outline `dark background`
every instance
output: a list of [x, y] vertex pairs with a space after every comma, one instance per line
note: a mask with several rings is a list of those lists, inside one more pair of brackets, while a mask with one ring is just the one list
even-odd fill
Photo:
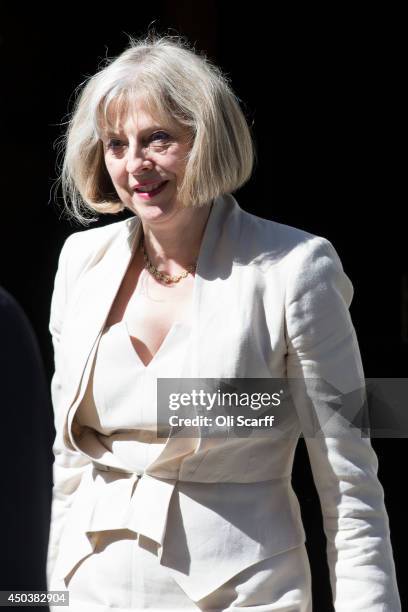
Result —
[[[51, 8], [3, 9], [1, 32], [2, 81], [1, 176], [0, 283], [21, 303], [38, 337], [48, 380], [52, 374], [52, 349], [48, 329], [49, 307], [58, 255], [65, 237], [81, 228], [61, 219], [61, 194], [52, 188], [57, 177], [55, 144], [63, 130], [75, 87], [97, 70], [102, 58], [117, 56], [127, 45], [127, 35], [145, 35], [149, 24], [161, 33], [184, 35], [227, 73], [241, 102], [256, 139], [258, 161], [251, 180], [235, 196], [241, 207], [250, 212], [324, 236], [333, 243], [355, 288], [351, 312], [360, 344], [366, 377], [407, 377], [408, 348], [408, 271], [402, 184], [402, 40], [397, 13], [361, 9], [296, 7], [291, 3], [268, 11], [254, 3], [241, 7], [234, 2], [154, 2], [154, 10], [141, 3], [99, 6], [87, 20], [68, 5], [55, 14]], [[299, 441], [293, 482], [301, 503], [314, 582], [315, 611], [330, 610], [328, 576], [320, 512], [303, 440]], [[380, 462], [379, 476], [384, 488], [401, 595], [405, 599], [404, 569], [407, 560], [401, 484], [405, 483], [405, 439], [376, 439], [372, 441]], [[43, 420], [53, 439], [52, 416], [48, 407]], [[119, 217], [104, 216], [98, 224], [110, 223]]]

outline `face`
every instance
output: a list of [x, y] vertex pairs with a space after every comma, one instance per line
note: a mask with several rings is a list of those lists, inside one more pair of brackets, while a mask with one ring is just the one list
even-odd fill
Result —
[[128, 116], [118, 131], [106, 133], [103, 138], [105, 164], [114, 186], [122, 202], [144, 221], [151, 223], [159, 223], [176, 216], [183, 210], [177, 196], [177, 186], [181, 184], [185, 172], [186, 160], [191, 145], [186, 131], [175, 124], [169, 128], [162, 125], [144, 109], [142, 102], [136, 102], [132, 109], [132, 114]]

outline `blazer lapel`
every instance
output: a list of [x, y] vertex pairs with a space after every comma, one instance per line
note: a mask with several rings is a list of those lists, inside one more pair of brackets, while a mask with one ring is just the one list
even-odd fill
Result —
[[141, 225], [139, 218], [135, 217], [126, 222], [121, 230], [98, 262], [81, 280], [73, 303], [70, 307], [69, 314], [61, 336], [61, 342], [69, 356], [69, 375], [67, 379], [69, 383], [68, 393], [69, 405], [73, 403], [78, 394], [82, 377], [89, 357], [99, 335], [103, 329], [115, 297], [130, 263], [135, 245], [140, 237]]
[[[229, 327], [229, 304], [220, 293], [220, 281], [230, 278], [233, 266], [234, 240], [238, 235], [236, 226], [239, 221], [239, 206], [232, 197], [220, 196], [213, 204], [203, 236], [198, 259], [192, 299], [192, 324], [189, 344], [182, 369], [181, 378], [191, 378], [196, 379], [208, 376], [209, 363], [217, 352], [223, 360], [222, 352], [214, 350], [218, 328]], [[181, 458], [195, 453], [196, 461], [191, 457], [186, 471], [193, 474], [202, 460], [202, 456], [197, 455], [198, 451], [220, 443], [220, 438], [201, 437], [202, 428], [197, 427], [194, 437], [187, 438], [181, 429], [171, 427], [168, 437], [161, 453], [145, 470], [152, 475], [173, 473], [172, 467], [179, 464]], [[221, 284], [226, 295], [233, 299], [226, 282]], [[215, 371], [221, 371], [218, 361], [215, 365]], [[224, 321], [220, 316], [221, 313], [227, 317]]]

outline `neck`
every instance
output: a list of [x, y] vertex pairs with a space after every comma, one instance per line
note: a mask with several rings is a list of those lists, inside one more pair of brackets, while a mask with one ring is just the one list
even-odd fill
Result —
[[161, 270], [165, 270], [169, 274], [176, 274], [197, 261], [204, 232], [211, 208], [210, 204], [195, 208], [186, 208], [165, 227], [158, 227], [142, 222], [145, 248], [151, 263]]

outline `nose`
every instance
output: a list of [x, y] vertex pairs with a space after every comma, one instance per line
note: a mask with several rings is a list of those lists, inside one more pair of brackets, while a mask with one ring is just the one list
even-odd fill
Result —
[[145, 168], [147, 169], [151, 169], [153, 165], [153, 161], [151, 160], [148, 147], [145, 148], [141, 146], [137, 147], [129, 147], [127, 155], [126, 168], [127, 173], [132, 174], [137, 174]]

